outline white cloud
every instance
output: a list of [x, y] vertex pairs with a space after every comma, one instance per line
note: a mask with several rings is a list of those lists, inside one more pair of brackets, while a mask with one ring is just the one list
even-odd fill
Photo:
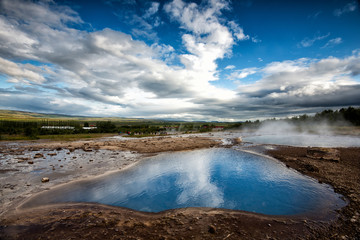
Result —
[[229, 65], [225, 67], [226, 70], [230, 69], [234, 69], [236, 67], [233, 65]]
[[359, 56], [350, 56], [350, 57], [342, 59], [331, 57], [322, 60], [300, 59], [293, 61], [287, 61], [270, 63], [262, 69], [264, 77], [256, 83], [238, 86], [240, 92], [249, 96], [255, 96], [267, 99], [274, 99], [287, 101], [289, 97], [293, 96], [292, 102], [297, 101], [301, 98], [309, 96], [315, 97], [321, 99], [323, 95], [334, 93], [346, 86], [352, 86], [360, 84], [350, 77], [351, 76], [360, 73], [358, 64], [360, 60]]
[[254, 37], [253, 38], [252, 36], [251, 41], [255, 43], [259, 43], [263, 41], [256, 36]]
[[309, 47], [313, 45], [316, 41], [319, 41], [325, 39], [330, 36], [330, 33], [328, 33], [328, 34], [320, 36], [318, 35], [312, 38], [306, 38], [301, 41], [298, 45], [298, 47]]
[[[185, 34], [183, 38], [184, 43], [190, 53], [179, 56], [185, 62], [195, 57], [197, 65], [187, 64], [183, 67], [167, 65], [174, 59], [174, 48], [168, 45], [158, 44], [148, 45], [141, 41], [134, 40], [130, 35], [109, 29], [87, 33], [68, 27], [66, 21], [82, 22], [70, 10], [43, 2], [41, 8], [45, 16], [59, 15], [48, 26], [44, 18], [42, 23], [37, 16], [27, 16], [24, 20], [14, 4], [6, 5], [3, 11], [12, 18], [5, 18], [0, 15], [0, 39], [5, 39], [6, 45], [0, 46], [0, 56], [29, 59], [42, 63], [51, 64], [52, 70], [46, 72], [43, 68], [30, 64], [17, 64], [5, 58], [1, 58], [2, 64], [1, 72], [19, 86], [24, 82], [52, 91], [51, 96], [46, 93], [34, 97], [48, 102], [57, 103], [58, 109], [68, 104], [60, 104], [65, 99], [86, 106], [86, 114], [97, 113], [97, 108], [107, 109], [103, 113], [114, 111], [114, 114], [123, 114], [129, 116], [145, 117], [152, 114], [157, 115], [165, 111], [174, 113], [197, 108], [198, 104], [191, 103], [191, 99], [198, 97], [202, 98], [210, 96], [217, 99], [229, 99], [235, 97], [235, 92], [213, 86], [208, 82], [216, 79], [216, 59], [224, 57], [225, 53], [229, 51], [233, 41], [227, 28], [221, 25], [214, 16], [209, 22], [211, 26], [208, 30], [208, 35], [204, 38], [195, 35]], [[214, 1], [208, 10], [199, 11], [194, 8], [193, 18], [199, 17], [204, 20], [204, 15], [219, 14], [217, 8], [222, 7]], [[37, 9], [37, 3], [25, 2], [26, 6], [32, 9]], [[28, 99], [28, 93], [22, 92], [22, 99]], [[26, 106], [14, 101], [13, 106]], [[18, 2], [20, 9], [24, 8], [22, 2]], [[68, 18], [65, 13], [72, 13]], [[65, 12], [58, 13], [62, 8]]]
[[145, 13], [143, 17], [145, 18], [149, 18], [158, 12], [160, 4], [161, 3], [156, 2], [152, 2], [150, 7]]
[[256, 73], [258, 69], [256, 68], [246, 68], [244, 69], [235, 71], [230, 74], [229, 79], [233, 80], [238, 79], [242, 79], [247, 77], [248, 76]]
[[[143, 41], [133, 39], [131, 35], [110, 29], [88, 32], [72, 28], [73, 24], [82, 24], [80, 17], [70, 8], [58, 6], [53, 1], [42, 1], [38, 2], [2, 0], [0, 15], [0, 41], [5, 44], [0, 44], [0, 73], [13, 83], [11, 88], [0, 88], [0, 107], [24, 110], [92, 115], [106, 115], [136, 117], [179, 117], [188, 119], [207, 120], [242, 119], [252, 115], [277, 113], [274, 106], [285, 105], [296, 108], [303, 103], [313, 107], [326, 103], [360, 101], [356, 92], [358, 84], [353, 77], [360, 74], [360, 56], [356, 51], [348, 58], [302, 59], [270, 63], [261, 69], [248, 68], [233, 72], [233, 77], [239, 79], [244, 78], [252, 74], [262, 74], [263, 78], [255, 82], [240, 85], [236, 91], [213, 86], [211, 82], [219, 78], [217, 61], [230, 54], [236, 38], [221, 17], [221, 11], [229, 8], [227, 1], [211, 0], [201, 5], [175, 0], [165, 5], [165, 9], [174, 21], [178, 22], [183, 31], [182, 38], [186, 53], [177, 54], [173, 46], [158, 43], [148, 44]], [[22, 16], [26, 8], [33, 9], [34, 13]], [[183, 65], [172, 65], [174, 59], [182, 61]], [[224, 69], [231, 70], [235, 66], [229, 65]], [[50, 21], [37, 15], [49, 17]], [[30, 63], [23, 64], [22, 60]], [[144, 25], [142, 29], [150, 26]]]
[[[233, 21], [229, 21], [229, 23], [228, 23], [230, 27], [233, 31], [234, 36], [239, 40], [248, 40], [250, 38], [249, 35], [245, 35], [244, 32], [243, 28], [241, 28], [238, 24]], [[251, 38], [253, 39], [257, 41], [259, 41], [255, 38]]]
[[45, 81], [45, 78], [41, 75], [45, 72], [41, 69], [29, 64], [17, 64], [13, 62], [0, 57], [0, 72], [9, 76], [11, 76], [11, 81], [14, 82], [22, 82], [29, 83], [27, 82], [41, 83]]
[[337, 45], [342, 43], [342, 38], [338, 37], [337, 38], [331, 39], [321, 48], [333, 47]]
[[339, 17], [344, 14], [355, 11], [356, 10], [358, 6], [356, 2], [357, 1], [352, 1], [354, 2], [347, 3], [344, 7], [337, 9], [334, 10], [334, 15], [338, 17]]

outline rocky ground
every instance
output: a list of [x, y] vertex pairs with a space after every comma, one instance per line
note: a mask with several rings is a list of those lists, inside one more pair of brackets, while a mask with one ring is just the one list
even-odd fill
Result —
[[[332, 149], [262, 146], [246, 147], [247, 150], [266, 153], [275, 157], [290, 167], [331, 185], [349, 200], [349, 204], [339, 211], [339, 217], [326, 220], [319, 220], [298, 216], [268, 216], [239, 211], [203, 208], [192, 208], [171, 210], [159, 213], [144, 213], [122, 208], [93, 204], [61, 204], [23, 210], [15, 208], [23, 199], [53, 186], [89, 176], [97, 176], [110, 170], [117, 171], [135, 163], [144, 157], [157, 152], [195, 149], [200, 148], [217, 147], [222, 141], [209, 137], [185, 137], [167, 137], [140, 139], [112, 139], [58, 143], [37, 142], [32, 144], [24, 143], [0, 143], [1, 158], [0, 162], [1, 198], [0, 239], [360, 239], [359, 215], [360, 171], [360, 148], [346, 148]], [[46, 183], [41, 183], [41, 177], [49, 177], [50, 181]], [[236, 139], [231, 143], [238, 144]]]
[[283, 162], [288, 166], [316, 179], [320, 182], [327, 183], [334, 187], [335, 192], [342, 194], [350, 203], [340, 211], [340, 217], [328, 227], [326, 231], [321, 231], [314, 236], [315, 238], [330, 239], [360, 239], [360, 152], [360, 148], [310, 148], [288, 147], [280, 147], [275, 150], [271, 150], [267, 152], [269, 154]]

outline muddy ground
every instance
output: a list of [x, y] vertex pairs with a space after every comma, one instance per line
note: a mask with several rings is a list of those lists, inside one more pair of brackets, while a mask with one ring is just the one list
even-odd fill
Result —
[[[215, 147], [220, 145], [222, 141], [209, 137], [187, 137], [169, 137], [138, 139], [107, 139], [87, 141], [47, 143], [43, 142], [11, 144], [7, 143], [0, 144], [1, 157], [0, 162], [1, 209], [0, 239], [360, 239], [359, 203], [360, 195], [360, 148], [347, 148], [329, 149], [268, 146], [247, 146], [246, 150], [266, 153], [284, 162], [287, 166], [333, 186], [336, 192], [341, 193], [350, 203], [339, 211], [338, 217], [322, 220], [301, 216], [269, 216], [239, 211], [204, 208], [192, 208], [171, 210], [158, 213], [144, 213], [122, 208], [93, 204], [60, 204], [24, 210], [15, 208], [25, 198], [59, 184], [90, 176], [96, 176], [111, 171], [122, 169], [132, 165], [144, 157], [159, 152]], [[48, 176], [51, 180], [45, 184], [40, 181], [43, 176]], [[241, 144], [236, 146], [242, 148]]]

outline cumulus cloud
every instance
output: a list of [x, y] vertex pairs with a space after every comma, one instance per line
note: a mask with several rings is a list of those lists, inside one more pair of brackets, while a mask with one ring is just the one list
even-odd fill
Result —
[[[233, 31], [234, 36], [239, 40], [248, 40], [250, 38], [249, 35], [245, 35], [244, 32], [243, 28], [241, 28], [238, 24], [233, 21], [229, 21], [229, 25], [230, 27]], [[259, 41], [255, 39], [257, 38], [251, 38], [257, 41]]]
[[45, 79], [42, 75], [41, 73], [44, 73], [43, 70], [32, 65], [28, 64], [17, 64], [13, 62], [7, 60], [0, 57], [0, 72], [7, 75], [12, 77], [11, 82], [28, 82], [28, 81], [36, 83], [41, 83], [45, 81]]
[[[193, 6], [188, 9], [193, 11], [193, 18], [203, 18], [206, 14], [211, 18], [210, 23], [214, 25], [208, 29], [208, 36], [203, 39], [197, 35], [184, 34], [183, 40], [190, 53], [179, 56], [185, 61], [190, 60], [194, 57], [200, 60], [197, 67], [187, 63], [184, 67], [167, 65], [174, 57], [174, 47], [163, 44], [155, 44], [148, 46], [145, 42], [133, 39], [130, 35], [109, 29], [104, 29], [100, 31], [86, 32], [70, 28], [66, 23], [82, 24], [82, 19], [69, 8], [57, 6], [51, 2], [43, 1], [38, 3], [30, 2], [2, 0], [0, 23], [0, 39], [7, 43], [0, 46], [1, 72], [21, 90], [21, 83], [36, 84], [45, 91], [51, 92], [51, 95], [35, 96], [34, 104], [51, 99], [60, 102], [65, 98], [86, 107], [83, 112], [90, 114], [98, 113], [97, 108], [110, 109], [101, 113], [113, 111], [113, 115], [120, 114], [142, 117], [152, 114], [157, 115], [165, 111], [176, 112], [184, 108], [195, 108], [197, 104], [189, 103], [190, 99], [210, 95], [216, 98], [230, 98], [236, 95], [233, 91], [219, 88], [212, 86], [209, 81], [216, 79], [216, 59], [224, 57], [225, 52], [229, 51], [233, 41], [227, 28], [221, 25], [216, 17], [224, 6], [213, 1], [211, 5], [201, 11]], [[32, 9], [42, 16], [49, 16], [50, 21], [35, 14], [22, 15], [24, 8]], [[32, 60], [38, 65], [16, 63], [13, 59]], [[27, 99], [28, 95], [24, 90], [22, 98]], [[25, 105], [18, 105], [16, 109], [25, 108]], [[153, 14], [158, 6], [153, 4]], [[1, 101], [3, 107], [10, 106]], [[7, 98], [7, 95], [2, 95], [1, 99]], [[67, 104], [58, 104], [59, 108]], [[192, 33], [197, 32], [195, 26]], [[203, 67], [203, 71], [196, 70]]]
[[[0, 88], [0, 108], [87, 115], [169, 118], [192, 120], [234, 120], [285, 115], [291, 113], [303, 113], [304, 106], [313, 111], [322, 106], [336, 106], [340, 104], [360, 105], [360, 100], [358, 95], [359, 85], [354, 79], [360, 72], [360, 54], [356, 51], [346, 58], [301, 59], [270, 63], [263, 68], [247, 68], [237, 71], [233, 65], [226, 66], [227, 73], [235, 79], [241, 79], [255, 73], [262, 76], [257, 82], [240, 83], [237, 89], [233, 90], [217, 87], [211, 83], [219, 79], [218, 60], [229, 56], [236, 41], [246, 40], [246, 33], [242, 37], [239, 25], [234, 22], [233, 27], [229, 27], [229, 21], [222, 20], [222, 12], [230, 9], [228, 1], [210, 0], [198, 5], [180, 0], [174, 0], [164, 5], [165, 13], [182, 28], [181, 36], [183, 51], [179, 51], [172, 46], [155, 42], [149, 44], [125, 33], [106, 28], [101, 30], [86, 32], [73, 27], [84, 23], [77, 13], [68, 7], [58, 5], [51, 1], [37, 1], [2, 0], [0, 8], [0, 41], [5, 44], [0, 44], [0, 71], [2, 79], [8, 80], [7, 88]], [[161, 7], [155, 3], [151, 3], [141, 19], [154, 19]], [[25, 14], [26, 9], [33, 10]], [[173, 64], [174, 60], [182, 61]]]
[[183, 54], [179, 56], [181, 61], [187, 68], [197, 72], [201, 72], [207, 80], [217, 80], [215, 75], [217, 66], [215, 60], [224, 58], [225, 54], [229, 53], [234, 43], [234, 40], [231, 33], [228, 28], [220, 23], [219, 18], [221, 11], [228, 8], [228, 3], [225, 1], [208, 1], [206, 7], [201, 7], [194, 3], [187, 3], [180, 0], [174, 0], [164, 6], [165, 11], [169, 14], [171, 18], [179, 23], [183, 29], [187, 30], [189, 32], [182, 35], [183, 42], [189, 54]]
[[356, 93], [360, 87], [359, 83], [350, 77], [359, 74], [359, 67], [360, 55], [354, 55], [343, 59], [332, 57], [320, 60], [306, 59], [300, 59], [292, 61], [287, 61], [270, 63], [261, 70], [265, 76], [262, 79], [252, 84], [242, 85], [239, 86], [239, 95], [246, 98], [252, 98], [256, 102], [260, 102], [281, 106], [305, 107], [334, 106], [352, 104], [359, 105], [360, 97], [356, 96]]
[[336, 9], [334, 10], [333, 14], [338, 17], [342, 16], [344, 14], [355, 11], [356, 10], [358, 6], [356, 2], [357, 1], [353, 1], [353, 2], [348, 3], [344, 6], [342, 8]]

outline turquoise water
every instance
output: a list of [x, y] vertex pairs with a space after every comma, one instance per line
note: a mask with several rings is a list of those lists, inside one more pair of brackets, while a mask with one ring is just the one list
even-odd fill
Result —
[[93, 202], [129, 208], [142, 211], [155, 212], [169, 209], [189, 207], [208, 207], [234, 209], [273, 215], [285, 215], [302, 214], [333, 210], [346, 205], [327, 185], [321, 184], [288, 168], [276, 161], [260, 156], [231, 149], [207, 149], [194, 151], [167, 153], [146, 159], [128, 170], [92, 180], [79, 182], [60, 188], [48, 191], [24, 205], [29, 206], [49, 203], [62, 202]]

